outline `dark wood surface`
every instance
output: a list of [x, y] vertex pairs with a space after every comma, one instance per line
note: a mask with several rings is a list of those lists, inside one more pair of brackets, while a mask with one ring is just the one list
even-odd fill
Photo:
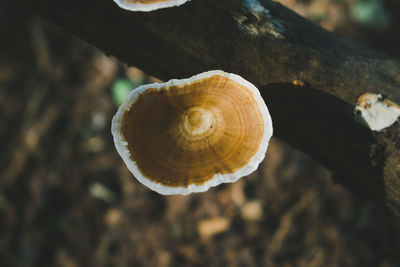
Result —
[[[392, 101], [400, 103], [400, 62], [377, 51], [372, 50], [328, 32], [302, 18], [280, 4], [270, 1], [259, 1], [260, 6], [253, 8], [245, 3], [257, 3], [257, 1], [211, 0], [193, 0], [181, 7], [165, 9], [149, 13], [124, 11], [111, 0], [62, 1], [42, 0], [27, 0], [33, 10], [53, 23], [59, 25], [95, 46], [107, 54], [165, 80], [172, 78], [184, 78], [207, 70], [218, 69], [238, 74], [256, 85], [260, 90], [270, 110], [274, 125], [274, 135], [311, 155], [332, 170], [334, 180], [346, 186], [358, 195], [384, 204], [400, 215], [400, 129], [398, 122], [381, 132], [372, 131], [353, 114], [357, 97], [366, 92], [385, 94]], [[295, 86], [291, 83], [297, 79], [305, 81], [306, 86]]]

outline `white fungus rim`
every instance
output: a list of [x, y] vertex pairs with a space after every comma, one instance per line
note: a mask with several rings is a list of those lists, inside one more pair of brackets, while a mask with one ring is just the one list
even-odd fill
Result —
[[[152, 190], [164, 195], [186, 195], [191, 193], [207, 191], [211, 187], [217, 186], [222, 183], [232, 183], [243, 177], [248, 175], [256, 170], [264, 158], [267, 150], [269, 141], [273, 133], [272, 120], [267, 107], [258, 90], [255, 86], [238, 75], [231, 73], [227, 73], [220, 70], [214, 70], [206, 72], [184, 79], [172, 79], [165, 83], [156, 83], [143, 85], [131, 91], [128, 97], [121, 105], [112, 120], [112, 125], [111, 130], [116, 148], [126, 165], [138, 181]], [[120, 131], [123, 116], [138, 99], [141, 94], [149, 88], [158, 89], [176, 86], [181, 87], [202, 79], [209, 78], [216, 75], [219, 75], [232, 80], [247, 88], [252, 92], [263, 118], [264, 124], [264, 133], [258, 150], [245, 166], [233, 173], [225, 174], [217, 173], [207, 181], [200, 185], [192, 184], [187, 187], [182, 187], [168, 186], [152, 181], [143, 175], [137, 165], [130, 157], [130, 153], [127, 147], [127, 143]]]
[[118, 6], [126, 10], [133, 11], [145, 11], [143, 12], [151, 11], [159, 9], [177, 6], [179, 6], [191, 0], [172, 0], [161, 2], [150, 4], [139, 4], [129, 3], [124, 0], [113, 0]]

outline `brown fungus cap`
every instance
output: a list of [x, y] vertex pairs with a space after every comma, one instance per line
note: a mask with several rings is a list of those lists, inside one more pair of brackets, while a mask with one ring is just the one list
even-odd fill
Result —
[[113, 0], [117, 5], [124, 9], [132, 11], [151, 11], [163, 8], [165, 8], [182, 5], [186, 2], [191, 1], [189, 0]]
[[129, 169], [138, 180], [151, 189], [161, 194], [186, 194], [205, 191], [209, 188], [222, 183], [233, 182], [255, 171], [265, 155], [269, 140], [272, 135], [272, 122], [267, 108], [257, 88], [239, 76], [221, 71], [208, 71], [183, 80], [171, 80], [167, 83], [143, 85], [134, 90], [120, 107], [112, 122], [112, 132], [117, 150]]

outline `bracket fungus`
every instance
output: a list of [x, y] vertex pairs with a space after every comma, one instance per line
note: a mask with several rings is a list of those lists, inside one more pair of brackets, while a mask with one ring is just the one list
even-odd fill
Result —
[[210, 71], [199, 74], [187, 79], [178, 80], [174, 79], [167, 82], [144, 85], [133, 90], [118, 110], [112, 121], [112, 132], [117, 150], [128, 168], [141, 183], [153, 190], [163, 195], [186, 194], [205, 191], [222, 183], [233, 182], [255, 171], [265, 155], [269, 141], [273, 131], [271, 118], [267, 108], [258, 90], [254, 85], [237, 75], [220, 71]]
[[132, 11], [151, 11], [163, 8], [166, 8], [175, 6], [179, 6], [191, 0], [113, 0], [118, 6], [124, 9]]
[[380, 131], [390, 126], [395, 123], [400, 115], [400, 106], [393, 102], [387, 99], [380, 94], [364, 93], [358, 98], [355, 109], [356, 113], [359, 113], [371, 130], [376, 131]]

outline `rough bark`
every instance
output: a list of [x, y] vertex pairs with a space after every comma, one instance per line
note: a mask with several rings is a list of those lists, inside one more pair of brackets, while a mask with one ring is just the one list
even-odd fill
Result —
[[[400, 215], [400, 125], [396, 123], [380, 132], [372, 131], [355, 116], [354, 109], [358, 96], [366, 92], [385, 94], [392, 101], [400, 103], [400, 62], [377, 52], [328, 32], [309, 22], [278, 3], [266, 0], [255, 1], [249, 0], [193, 0], [180, 7], [164, 9], [153, 12], [131, 12], [120, 9], [112, 0], [59, 1], [47, 0], [29, 0], [32, 9], [47, 19], [64, 27], [108, 54], [116, 56], [119, 60], [141, 68], [148, 73], [164, 79], [187, 77], [207, 70], [218, 69], [239, 74], [259, 87], [273, 117], [275, 135], [311, 155], [333, 171], [335, 180], [360, 195], [386, 205]], [[291, 83], [297, 79], [305, 81], [307, 86], [295, 86]]]

